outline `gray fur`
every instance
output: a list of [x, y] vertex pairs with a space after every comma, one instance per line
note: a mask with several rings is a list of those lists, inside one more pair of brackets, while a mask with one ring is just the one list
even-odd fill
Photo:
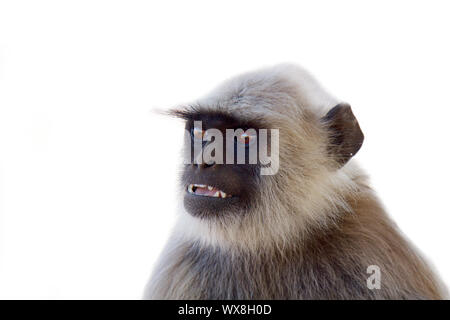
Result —
[[[273, 68], [242, 75], [225, 83], [196, 104], [205, 110], [220, 109], [246, 119], [262, 118], [280, 131], [280, 169], [277, 175], [264, 177], [250, 212], [214, 219], [201, 219], [190, 216], [184, 209], [180, 210], [179, 221], [168, 244], [161, 257], [146, 288], [145, 298], [150, 299], [440, 299], [444, 297], [444, 288], [418, 252], [410, 245], [387, 215], [369, 185], [367, 177], [352, 160], [345, 164], [329, 156], [330, 144], [328, 128], [319, 120], [339, 101], [331, 96], [305, 71], [294, 66], [284, 65]], [[368, 275], [365, 271], [369, 265], [378, 265], [381, 270], [381, 289], [368, 289], [366, 282]]]

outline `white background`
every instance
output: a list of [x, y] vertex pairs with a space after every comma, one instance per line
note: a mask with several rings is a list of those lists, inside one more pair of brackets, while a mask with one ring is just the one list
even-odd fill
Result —
[[154, 108], [166, 108], [196, 99], [224, 79], [241, 72], [282, 62], [298, 63], [311, 71], [334, 95], [351, 104], [367, 139], [356, 158], [371, 175], [373, 184], [395, 221], [433, 263], [446, 282], [450, 284], [450, 252], [449, 156], [450, 8], [447, 1], [309, 1], [178, 1], [0, 1], [0, 298], [85, 299], [140, 298], [146, 281], [174, 221], [176, 174], [182, 135], [182, 123], [153, 114]]

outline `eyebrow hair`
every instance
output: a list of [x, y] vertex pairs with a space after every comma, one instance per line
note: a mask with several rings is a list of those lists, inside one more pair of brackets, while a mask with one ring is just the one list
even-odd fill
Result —
[[230, 123], [233, 127], [248, 128], [269, 128], [270, 126], [264, 118], [260, 116], [256, 116], [250, 119], [238, 117], [232, 113], [228, 110], [219, 106], [215, 108], [210, 108], [207, 106], [203, 106], [199, 104], [191, 104], [172, 109], [167, 112], [168, 116], [173, 116], [190, 122], [197, 121], [203, 121], [207, 122], [213, 120], [217, 120]]
[[169, 115], [189, 121], [203, 120], [207, 120], [216, 119], [233, 123], [245, 123], [249, 121], [242, 119], [237, 117], [229, 112], [225, 110], [217, 109], [211, 109], [198, 105], [189, 105], [176, 109], [170, 110]]
[[188, 106], [184, 106], [170, 110], [166, 113], [170, 116], [172, 116], [186, 120], [194, 120], [200, 116], [204, 112], [200, 106], [198, 105], [186, 105]]

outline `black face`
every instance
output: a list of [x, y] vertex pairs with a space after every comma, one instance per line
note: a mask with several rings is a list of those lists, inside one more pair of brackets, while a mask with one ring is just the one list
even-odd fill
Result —
[[[258, 130], [256, 123], [243, 122], [228, 115], [217, 113], [197, 113], [186, 117], [186, 130], [191, 133], [191, 164], [185, 165], [182, 177], [182, 183], [185, 190], [184, 205], [186, 209], [191, 215], [202, 218], [224, 217], [233, 214], [242, 214], [252, 206], [258, 192], [258, 187], [261, 179], [259, 163], [249, 165], [249, 145], [254, 142], [257, 148], [258, 140], [250, 141], [256, 137], [250, 137], [246, 135], [238, 135], [231, 144], [223, 142], [223, 161], [196, 164], [193, 159], [199, 155], [195, 153], [193, 146], [196, 139], [201, 139], [206, 130], [213, 128], [220, 130], [225, 138], [227, 129], [253, 129]], [[237, 148], [242, 147], [243, 143], [245, 147], [245, 164], [237, 164]], [[232, 165], [226, 163], [226, 153], [232, 151], [235, 157]], [[202, 141], [202, 150], [203, 150], [212, 142]], [[201, 129], [194, 125], [194, 121], [202, 121]]]

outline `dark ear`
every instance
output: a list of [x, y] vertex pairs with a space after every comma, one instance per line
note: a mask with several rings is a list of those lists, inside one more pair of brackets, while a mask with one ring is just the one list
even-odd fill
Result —
[[352, 112], [350, 105], [343, 103], [332, 108], [322, 119], [329, 133], [329, 144], [328, 148], [330, 155], [332, 155], [339, 164], [343, 166], [350, 158], [356, 154], [361, 147], [364, 139], [364, 136], [354, 115]]

